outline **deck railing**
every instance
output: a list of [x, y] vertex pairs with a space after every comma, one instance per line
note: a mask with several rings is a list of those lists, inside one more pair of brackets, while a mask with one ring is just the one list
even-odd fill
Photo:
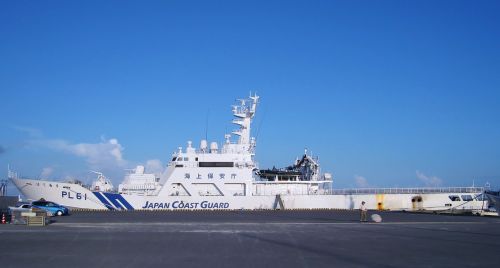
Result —
[[334, 189], [327, 187], [330, 185], [326, 184], [319, 188], [314, 188], [307, 184], [294, 184], [293, 183], [280, 185], [272, 184], [262, 184], [254, 185], [253, 191], [253, 195], [274, 195], [278, 194], [287, 195], [350, 195], [373, 194], [427, 194], [450, 193], [483, 193], [486, 189], [483, 187], [435, 187], [413, 188], [363, 188], [341, 189]]
[[328, 190], [329, 193], [334, 194], [421, 194], [444, 193], [477, 193], [484, 192], [484, 187], [429, 187], [423, 188], [366, 188], [344, 189], [332, 189]]

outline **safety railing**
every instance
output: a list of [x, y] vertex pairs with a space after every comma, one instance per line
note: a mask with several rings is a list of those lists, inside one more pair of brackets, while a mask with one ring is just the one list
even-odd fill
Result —
[[342, 189], [332, 189], [328, 190], [329, 194], [420, 194], [443, 193], [480, 193], [485, 191], [484, 187], [426, 187], [424, 188], [364, 188]]
[[372, 194], [428, 194], [451, 193], [483, 193], [486, 189], [483, 187], [435, 187], [413, 188], [362, 188], [340, 189], [332, 189], [328, 183], [323, 184], [318, 187], [318, 185], [314, 186], [310, 184], [298, 184], [289, 183], [285, 184], [254, 184], [253, 191], [253, 195], [274, 195], [278, 194], [287, 195], [349, 195]]

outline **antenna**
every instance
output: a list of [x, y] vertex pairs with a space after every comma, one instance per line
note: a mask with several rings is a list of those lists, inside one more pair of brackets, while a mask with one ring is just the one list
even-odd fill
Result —
[[257, 128], [256, 136], [255, 138], [258, 142], [258, 138], [260, 133], [261, 128], [266, 117], [266, 111], [267, 111], [265, 106], [264, 105], [261, 119]]
[[205, 134], [205, 140], [209, 141], [208, 140], [208, 132], [209, 120], [209, 116], [210, 110], [208, 107], [207, 112], [206, 119]]

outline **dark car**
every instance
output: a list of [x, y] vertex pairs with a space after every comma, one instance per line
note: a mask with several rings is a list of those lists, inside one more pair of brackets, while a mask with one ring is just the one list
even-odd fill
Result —
[[32, 201], [32, 206], [38, 208], [51, 212], [54, 215], [60, 216], [64, 215], [68, 215], [69, 211], [69, 209], [63, 206], [53, 202], [47, 201], [34, 201], [33, 203]]

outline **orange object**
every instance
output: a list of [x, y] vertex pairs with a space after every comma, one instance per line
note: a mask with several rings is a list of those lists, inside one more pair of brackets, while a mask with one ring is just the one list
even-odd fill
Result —
[[6, 221], [5, 214], [2, 214], [2, 224], [6, 224]]

